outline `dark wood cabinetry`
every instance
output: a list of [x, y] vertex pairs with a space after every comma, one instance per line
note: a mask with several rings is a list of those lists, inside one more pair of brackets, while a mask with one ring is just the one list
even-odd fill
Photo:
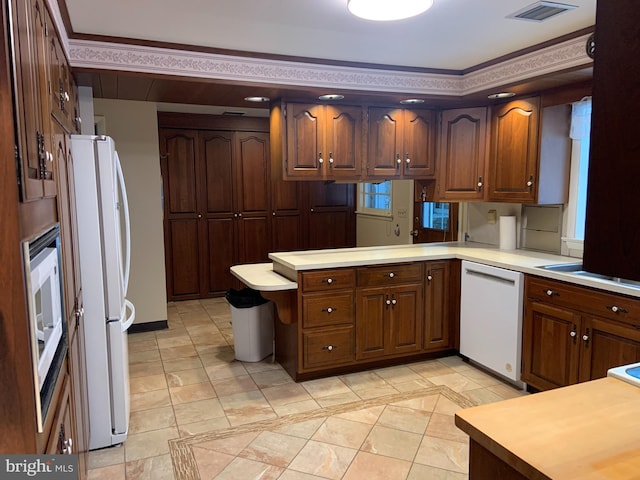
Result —
[[637, 32], [640, 21], [640, 10], [637, 3], [632, 0], [623, 0], [615, 2], [597, 1], [595, 41], [597, 45], [594, 62], [591, 135], [584, 247], [584, 266], [586, 270], [616, 277], [640, 280], [640, 257], [638, 247], [640, 235], [640, 210], [636, 208], [638, 188], [635, 180], [640, 177], [640, 163], [638, 159], [640, 148], [638, 130], [640, 123], [637, 113], [640, 109], [640, 66], [636, 60], [640, 55], [640, 37]]
[[271, 245], [270, 174], [268, 134], [264, 132], [166, 129], [160, 129], [160, 145], [165, 204], [165, 235], [168, 294], [170, 300], [203, 297], [223, 293], [235, 283], [228, 269], [234, 264], [267, 261]]
[[430, 110], [411, 110], [375, 107], [369, 107], [368, 112], [368, 139], [367, 162], [367, 178], [374, 178], [395, 179], [400, 178], [433, 178], [435, 174], [435, 113]]
[[525, 312], [523, 330], [523, 363], [522, 380], [534, 387], [544, 390], [605, 377], [609, 368], [640, 361], [640, 306], [635, 299], [546, 279], [527, 276], [525, 283]]
[[488, 132], [488, 110], [485, 106], [477, 108], [448, 110], [441, 112], [439, 131], [438, 178], [438, 199], [458, 201], [483, 200], [485, 194], [485, 168], [487, 156]]
[[360, 106], [340, 106], [287, 103], [285, 107], [286, 111], [286, 140], [285, 177], [292, 179], [334, 179], [347, 178], [357, 180], [362, 174], [364, 109]]
[[455, 289], [451, 288], [452, 277], [451, 270], [451, 261], [432, 261], [425, 263], [424, 323], [423, 348], [427, 351], [436, 351], [449, 349], [454, 347], [454, 341], [455, 333], [453, 328], [455, 324], [456, 311], [451, 308], [451, 303], [455, 301], [454, 294]]

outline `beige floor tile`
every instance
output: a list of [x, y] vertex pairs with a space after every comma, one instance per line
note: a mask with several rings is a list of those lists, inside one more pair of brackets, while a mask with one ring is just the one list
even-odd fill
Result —
[[336, 417], [354, 421], [364, 423], [371, 425], [375, 425], [384, 410], [385, 406], [375, 406], [351, 412], [348, 412], [336, 415]]
[[466, 362], [460, 357], [456, 355], [440, 358], [437, 361], [454, 369], [458, 367], [465, 366], [465, 367], [469, 365], [468, 362]]
[[133, 352], [140, 352], [150, 350], [154, 350], [158, 349], [157, 342], [154, 333], [153, 337], [147, 340], [143, 340], [133, 341], [129, 340], [128, 347], [130, 355]]
[[169, 453], [168, 440], [179, 437], [176, 427], [169, 428], [136, 434], [129, 435], [125, 443], [125, 459], [127, 462], [140, 459], [162, 455]]
[[261, 391], [270, 404], [280, 406], [296, 403], [308, 400], [312, 400], [312, 398], [309, 394], [300, 384], [294, 383], [287, 383], [287, 384], [266, 388]]
[[283, 468], [286, 468], [293, 459], [306, 444], [306, 440], [293, 436], [271, 432], [263, 432], [243, 450], [238, 455], [240, 457]]
[[273, 431], [305, 439], [310, 439], [325, 421], [324, 417], [312, 419], [278, 427]]
[[368, 371], [366, 372], [360, 372], [339, 377], [346, 385], [357, 393], [362, 390], [368, 390], [386, 387], [389, 385], [384, 380], [373, 372]]
[[198, 443], [197, 446], [199, 448], [226, 454], [236, 456], [242, 451], [258, 437], [259, 432], [246, 432], [248, 433], [233, 435], [226, 438], [222, 438]]
[[323, 423], [313, 436], [312, 439], [318, 441], [331, 444], [355, 449], [359, 449], [373, 427], [367, 424], [337, 417], [330, 417]]
[[130, 393], [139, 393], [152, 391], [157, 390], [163, 390], [167, 388], [167, 383], [164, 374], [159, 374], [155, 375], [130, 378]]
[[176, 426], [176, 422], [173, 408], [170, 404], [169, 406], [138, 411], [131, 412], [129, 426], [129, 433], [132, 434], [172, 427]]
[[406, 480], [468, 480], [468, 475], [464, 473], [455, 472], [434, 467], [414, 463]]
[[424, 434], [425, 431], [430, 421], [431, 414], [422, 410], [417, 410], [390, 405], [388, 405], [380, 416], [377, 425], [384, 426], [414, 433]]
[[169, 454], [126, 462], [126, 476], [127, 480], [174, 480], [174, 475], [172, 461]]
[[124, 463], [124, 448], [121, 444], [116, 446], [88, 452], [87, 463], [87, 469], [94, 469], [117, 464]]
[[423, 380], [423, 377], [407, 366], [395, 366], [382, 369], [375, 370], [375, 373], [389, 383], [393, 385], [415, 381]]
[[311, 440], [305, 446], [289, 465], [289, 469], [311, 474], [330, 479], [336, 480], [341, 479], [358, 451], [356, 450], [328, 444]]
[[191, 424], [200, 421], [208, 420], [224, 416], [224, 412], [219, 400], [216, 397], [211, 399], [201, 400], [178, 405], [174, 405], [174, 411], [178, 425], [182, 425]]
[[200, 475], [200, 479], [215, 479], [235, 458], [236, 456], [218, 452], [215, 452], [195, 446], [192, 450]]
[[325, 480], [321, 477], [296, 471], [290, 469], [286, 469], [281, 475], [278, 480]]
[[206, 382], [207, 383], [201, 383], [169, 388], [172, 404], [177, 405], [185, 403], [214, 398], [216, 397], [216, 393], [210, 383]]
[[438, 376], [429, 377], [429, 380], [436, 385], [445, 385], [456, 392], [461, 392], [481, 388], [480, 385], [469, 378], [459, 373], [455, 372], [454, 373]]
[[192, 345], [191, 337], [183, 332], [178, 335], [169, 335], [161, 337], [159, 333], [157, 337], [158, 347], [161, 349], [165, 349], [175, 347], [184, 346], [188, 346]]
[[316, 402], [323, 407], [326, 407], [345, 404], [361, 400], [359, 396], [348, 388], [348, 391], [343, 393], [335, 394], [329, 396], [323, 397], [316, 397]]
[[415, 462], [421, 464], [462, 473], [468, 473], [469, 454], [468, 443], [427, 436], [425, 436], [415, 457]]
[[456, 427], [454, 421], [454, 415], [445, 415], [437, 413], [434, 413], [431, 418], [425, 433], [426, 435], [440, 438], [462, 442], [468, 442], [468, 436], [461, 430]]
[[228, 338], [222, 333], [206, 333], [192, 336], [192, 341], [194, 345], [203, 345], [228, 346]]
[[245, 364], [245, 368], [250, 374], [257, 386], [262, 389], [272, 387], [293, 383], [293, 379], [283, 370], [281, 368], [258, 371], [251, 372], [249, 366]]
[[204, 309], [200, 300], [183, 300], [185, 301], [174, 302], [173, 306], [174, 305], [177, 309], [178, 313], [182, 314], [186, 313], [195, 312], [202, 312]]
[[402, 383], [394, 383], [393, 386], [397, 391], [405, 393], [406, 392], [410, 392], [423, 389], [435, 385], [425, 378], [421, 378], [420, 380], [416, 380]]
[[190, 370], [200, 368], [203, 366], [199, 358], [200, 357], [189, 357], [185, 358], [163, 361], [164, 371], [167, 373], [171, 373], [186, 370]]
[[261, 420], [273, 419], [278, 416], [260, 391], [256, 390], [255, 391], [245, 392], [219, 398], [229, 422], [232, 426], [242, 425]]
[[225, 429], [231, 427], [226, 417], [226, 416], [200, 421], [188, 424], [179, 425], [178, 428], [180, 436], [183, 437]]
[[454, 369], [436, 360], [432, 360], [408, 365], [409, 368], [417, 373], [421, 376], [428, 379], [435, 376], [441, 376], [455, 373]]
[[203, 367], [189, 370], [184, 370], [165, 374], [167, 384], [169, 388], [183, 386], [200, 383], [207, 382], [209, 381], [209, 379]]
[[373, 428], [362, 446], [361, 450], [366, 452], [373, 453], [407, 461], [412, 461], [419, 447], [422, 440], [422, 435], [377, 425]]
[[405, 480], [410, 470], [412, 463], [410, 462], [364, 452], [359, 452], [348, 469], [342, 480]]
[[139, 351], [129, 351], [129, 364], [145, 363], [150, 362], [160, 362], [161, 359], [159, 350], [157, 349], [158, 348], [154, 349]]
[[168, 389], [159, 390], [130, 394], [130, 411], [134, 412], [168, 406], [171, 406], [171, 401]]
[[258, 386], [257, 386], [250, 375], [242, 375], [234, 377], [211, 381], [216, 392], [219, 397], [233, 395], [238, 393], [251, 391], [254, 390], [259, 390]]
[[400, 393], [393, 386], [386, 384], [388, 385], [382, 385], [378, 387], [367, 388], [363, 389], [358, 389], [356, 392], [359, 397], [365, 400], [368, 399], [376, 398], [387, 395], [395, 394]]
[[285, 469], [263, 463], [236, 457], [216, 478], [216, 480], [245, 480], [253, 478], [263, 480], [276, 480]]
[[430, 395], [425, 397], [406, 400], [400, 401], [393, 404], [392, 405], [430, 413], [434, 411], [439, 400], [442, 395]]
[[221, 334], [219, 329], [210, 319], [209, 322], [186, 327], [189, 334], [192, 338], [199, 335], [210, 334]]
[[462, 408], [458, 405], [441, 394], [437, 399], [435, 407], [433, 410], [436, 414], [437, 413], [448, 415], [453, 415]]
[[242, 363], [238, 362], [234, 362], [232, 363], [226, 363], [218, 365], [210, 366], [205, 367], [207, 374], [212, 382], [223, 379], [233, 378], [239, 376], [248, 374]]
[[303, 413], [317, 410], [321, 407], [315, 400], [311, 399], [303, 401], [285, 404], [286, 405], [272, 405], [273, 409], [279, 417], [300, 413]]
[[136, 348], [132, 346], [134, 343], [151, 341], [155, 342], [156, 338], [156, 332], [142, 332], [138, 333], [129, 333], [127, 336], [128, 343], [131, 348]]
[[196, 357], [198, 354], [193, 345], [188, 345], [176, 346], [174, 347], [160, 348], [159, 352], [163, 361], [192, 357]]
[[158, 362], [159, 363], [149, 363], [129, 364], [129, 374], [130, 378], [134, 378], [138, 377], [156, 375], [165, 373], [162, 363]]
[[525, 390], [519, 389], [509, 385], [503, 383], [491, 386], [486, 388], [495, 393], [504, 399], [508, 399], [522, 396], [530, 394]]
[[482, 388], [471, 390], [461, 392], [462, 395], [472, 401], [474, 404], [479, 405], [497, 402], [498, 401], [504, 400], [501, 396], [494, 392], [487, 388]]
[[214, 325], [213, 321], [210, 317], [206, 312], [202, 313], [197, 312], [190, 314], [187, 313], [180, 315], [181, 320], [183, 324], [186, 328], [203, 325]]
[[339, 377], [330, 377], [303, 382], [301, 384], [309, 393], [312, 396], [316, 399], [353, 392]]
[[[171, 326], [170, 328], [159, 331], [156, 332], [156, 338], [158, 341], [159, 346], [161, 346], [161, 340], [165, 341], [166, 340], [174, 339], [178, 337], [185, 338], [183, 337], [188, 337], [188, 332], [184, 326], [180, 325], [181, 326]], [[172, 346], [178, 346], [176, 345], [166, 344], [161, 347], [166, 348]]]
[[[264, 372], [273, 370], [280, 371], [286, 374], [285, 370], [283, 368], [279, 363], [273, 361], [273, 356], [269, 356], [264, 359], [258, 362], [242, 362], [245, 368], [249, 374]], [[229, 347], [232, 351], [233, 351], [233, 347]]]
[[87, 480], [125, 480], [125, 467], [124, 463], [105, 467], [103, 467], [93, 470], [89, 470], [88, 473]]

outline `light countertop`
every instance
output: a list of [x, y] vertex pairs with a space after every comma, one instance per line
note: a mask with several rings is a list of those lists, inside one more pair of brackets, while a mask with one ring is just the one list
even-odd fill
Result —
[[455, 423], [476, 442], [528, 478], [550, 478], [556, 480], [594, 480], [598, 479], [625, 480], [638, 479], [640, 474], [640, 430], [636, 421], [640, 412], [640, 388], [613, 378], [609, 377], [526, 396], [462, 410], [456, 413]]
[[[640, 297], [640, 289], [602, 279], [576, 275], [569, 273], [545, 270], [538, 267], [546, 265], [580, 262], [581, 259], [525, 250], [502, 250], [494, 246], [470, 242], [437, 243], [330, 249], [272, 253], [268, 255], [273, 263], [239, 265], [231, 268], [232, 273], [248, 286], [257, 290], [272, 291], [296, 289], [297, 271], [362, 266], [370, 265], [448, 259], [458, 259], [471, 261], [580, 285], [632, 296]], [[278, 273], [273, 271], [274, 264]]]

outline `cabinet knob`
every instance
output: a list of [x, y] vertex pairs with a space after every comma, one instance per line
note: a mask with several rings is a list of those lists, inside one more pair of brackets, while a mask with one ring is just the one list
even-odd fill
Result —
[[67, 102], [69, 102], [70, 98], [69, 94], [65, 90], [64, 95], [64, 100]]
[[332, 284], [334, 280], [332, 278], [328, 278], [324, 281], [328, 284]]
[[400, 154], [398, 152], [396, 159], [396, 167], [397, 169], [402, 162]]
[[329, 307], [324, 309], [320, 310], [323, 312], [331, 313], [337, 310], [337, 308], [333, 307]]
[[481, 176], [479, 176], [477, 185], [478, 191], [481, 191], [483, 186], [483, 177]]
[[334, 161], [332, 154], [332, 152], [330, 152], [329, 158], [329, 162], [330, 168], [332, 168]]
[[238, 213], [238, 217], [242, 217], [243, 216], [242, 213]]
[[587, 334], [584, 334], [582, 338], [584, 341], [588, 341], [589, 337]]
[[533, 186], [533, 176], [531, 176], [530, 175], [529, 180], [526, 185], [531, 189]]
[[547, 290], [545, 291], [547, 292], [545, 292], [547, 296], [553, 296], [554, 294], [553, 290], [549, 289]]
[[427, 275], [427, 280], [430, 282], [432, 280], [432, 276], [431, 275]]
[[[198, 218], [202, 218], [202, 215], [200, 214], [198, 214]], [[238, 215], [234, 215], [234, 217], [236, 216]]]
[[330, 352], [334, 350], [337, 347], [332, 345], [331, 345], [327, 345], [322, 347], [323, 350], [326, 350]]
[[388, 297], [387, 295], [385, 302], [385, 304], [388, 305], [386, 306], [391, 305], [391, 301]]
[[576, 337], [577, 334], [576, 331], [571, 331], [569, 335], [572, 337]]
[[318, 162], [320, 167], [324, 162], [324, 160], [322, 156], [322, 153], [319, 153]]
[[397, 304], [397, 300], [394, 298], [392, 298], [391, 303], [392, 305], [396, 305]]
[[606, 306], [606, 308], [610, 310], [614, 313], [627, 313], [629, 312], [625, 309], [615, 305], [611, 306]]
[[393, 272], [391, 272], [386, 275], [390, 278], [394, 278], [395, 277], [395, 273]]
[[411, 161], [408, 152], [406, 155], [405, 162], [407, 166], [409, 166]]

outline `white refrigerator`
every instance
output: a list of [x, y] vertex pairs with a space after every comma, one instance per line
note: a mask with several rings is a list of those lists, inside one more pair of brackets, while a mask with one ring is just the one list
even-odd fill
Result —
[[133, 304], [126, 299], [130, 259], [130, 236], [128, 207], [124, 179], [113, 139], [105, 136], [71, 135], [71, 148], [73, 161], [80, 264], [84, 309], [84, 325], [86, 347], [87, 384], [89, 403], [89, 449], [93, 450], [121, 443], [127, 438], [130, 411], [127, 330], [136, 318]]

